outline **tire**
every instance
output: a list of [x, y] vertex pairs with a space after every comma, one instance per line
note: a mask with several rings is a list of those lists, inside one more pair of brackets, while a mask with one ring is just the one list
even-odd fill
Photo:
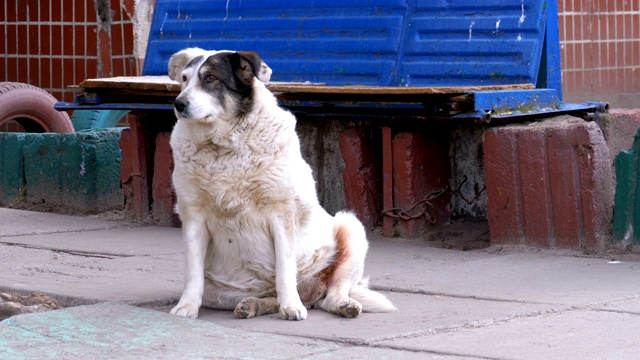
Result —
[[45, 132], [64, 133], [74, 132], [74, 128], [67, 113], [57, 111], [53, 107], [58, 100], [45, 90], [25, 83], [9, 82], [0, 82], [0, 125], [12, 120], [14, 120], [24, 128], [26, 132], [39, 133]]
[[75, 110], [71, 117], [71, 121], [76, 131], [79, 131], [89, 129], [105, 128], [116, 127], [116, 126], [122, 118], [130, 112], [129, 110]]

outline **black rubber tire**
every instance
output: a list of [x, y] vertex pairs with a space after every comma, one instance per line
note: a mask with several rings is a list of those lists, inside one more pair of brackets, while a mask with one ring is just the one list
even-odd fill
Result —
[[45, 132], [62, 133], [69, 133], [74, 132], [74, 128], [67, 113], [57, 111], [53, 107], [58, 100], [46, 91], [38, 87], [23, 83], [13, 82], [0, 82], [0, 125], [12, 120], [14, 120], [24, 128], [26, 132], [39, 133]]

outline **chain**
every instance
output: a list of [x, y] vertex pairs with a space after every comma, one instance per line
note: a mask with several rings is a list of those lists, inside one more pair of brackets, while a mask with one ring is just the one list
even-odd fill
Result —
[[429, 223], [434, 224], [437, 222], [437, 212], [434, 205], [433, 206], [432, 201], [445, 194], [450, 193], [459, 197], [468, 204], [473, 204], [486, 189], [486, 185], [473, 199], [469, 200], [462, 194], [461, 189], [468, 178], [465, 174], [463, 181], [460, 184], [457, 189], [451, 190], [448, 184], [443, 190], [433, 192], [424, 197], [416, 202], [407, 209], [404, 209], [399, 207], [393, 208], [383, 211], [383, 216], [405, 220], [410, 220], [424, 217]]

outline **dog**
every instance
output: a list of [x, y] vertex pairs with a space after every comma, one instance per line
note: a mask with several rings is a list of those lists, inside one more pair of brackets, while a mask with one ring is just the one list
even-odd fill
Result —
[[369, 289], [363, 273], [368, 243], [364, 227], [353, 214], [344, 211], [331, 216], [319, 205], [312, 171], [301, 155], [299, 139], [295, 129], [296, 119], [290, 112], [279, 107], [276, 99], [264, 84], [270, 80], [272, 71], [255, 52], [216, 51], [191, 48], [176, 52], [170, 59], [168, 69], [170, 78], [180, 83], [181, 91], [173, 103], [177, 121], [170, 138], [174, 162], [172, 179], [177, 199], [176, 210], [182, 222], [186, 256], [185, 283], [179, 302], [170, 312], [179, 316], [197, 318], [200, 307], [234, 311], [239, 318], [247, 318], [278, 313], [287, 320], [307, 319], [309, 308], [315, 307], [349, 318], [358, 316], [362, 311], [387, 312], [397, 309], [384, 295]]

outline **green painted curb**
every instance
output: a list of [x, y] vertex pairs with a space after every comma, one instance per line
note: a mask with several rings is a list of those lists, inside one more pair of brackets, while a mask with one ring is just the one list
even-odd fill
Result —
[[628, 242], [637, 244], [640, 243], [640, 231], [635, 231], [640, 229], [640, 204], [637, 203], [640, 199], [637, 193], [640, 162], [640, 131], [635, 135], [632, 147], [629, 151], [622, 150], [615, 159], [616, 185], [614, 201], [613, 239], [617, 242]]
[[8, 204], [15, 200], [26, 190], [26, 202], [34, 204], [44, 204], [52, 209], [59, 208], [84, 212], [101, 212], [123, 208], [124, 199], [120, 183], [121, 150], [118, 146], [122, 128], [88, 130], [69, 134], [57, 134], [51, 133], [14, 135], [10, 133], [0, 133], [0, 144], [2, 148], [2, 174], [0, 186], [1, 191], [0, 202]]

